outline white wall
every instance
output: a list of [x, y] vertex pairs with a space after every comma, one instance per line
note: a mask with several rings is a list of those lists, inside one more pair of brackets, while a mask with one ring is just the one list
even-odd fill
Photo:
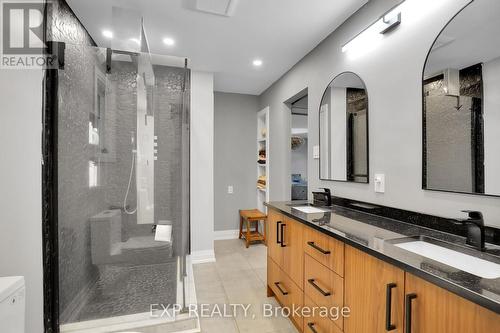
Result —
[[[287, 198], [286, 188], [281, 185], [288, 182], [289, 149], [286, 149], [288, 132], [284, 124], [289, 124], [283, 102], [303, 89], [308, 88], [309, 102], [309, 150], [318, 143], [318, 113], [321, 97], [329, 82], [342, 71], [354, 71], [366, 82], [369, 97], [370, 163], [370, 184], [360, 184], [319, 181], [318, 172], [318, 160], [309, 159], [309, 177], [310, 189], [321, 187], [331, 187], [335, 195], [416, 211], [443, 216], [461, 216], [459, 211], [463, 209], [483, 210], [487, 224], [500, 226], [500, 198], [426, 191], [422, 190], [422, 130], [421, 126], [422, 112], [421, 84], [423, 67], [428, 52], [436, 37], [449, 20], [466, 4], [469, 0], [406, 0], [405, 6], [413, 7], [403, 12], [402, 25], [389, 35], [382, 37], [371, 45], [365, 42], [362, 53], [341, 53], [342, 46], [398, 2], [398, 0], [372, 0], [296, 65], [261, 96], [261, 107], [270, 106], [270, 138], [272, 150], [270, 157], [271, 200], [283, 200]], [[373, 177], [374, 173], [384, 173], [386, 177], [386, 194], [375, 194], [373, 186]]]
[[485, 192], [492, 194], [500, 194], [500, 156], [498, 146], [500, 142], [500, 57], [484, 64], [483, 68], [484, 100], [484, 153], [485, 159], [484, 163], [485, 167]]
[[41, 154], [42, 72], [38, 70], [0, 70], [0, 142], [2, 142], [2, 155], [0, 167], [0, 276], [7, 276], [18, 275], [25, 276], [27, 292], [26, 303], [26, 333], [43, 333], [43, 294], [41, 196]]
[[190, 163], [191, 171], [190, 179], [191, 213], [191, 246], [193, 263], [207, 262], [215, 260], [213, 243], [214, 239], [214, 106], [213, 73], [192, 71], [191, 76], [191, 126], [190, 130], [191, 138], [190, 146], [191, 152], [191, 159]]

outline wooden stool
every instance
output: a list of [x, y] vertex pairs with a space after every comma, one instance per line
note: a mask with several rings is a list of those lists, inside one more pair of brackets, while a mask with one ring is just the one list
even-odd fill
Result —
[[[239, 240], [244, 236], [246, 243], [246, 248], [249, 248], [250, 242], [261, 241], [266, 242], [266, 228], [267, 216], [262, 212], [257, 209], [250, 210], [239, 210], [240, 216], [240, 225]], [[263, 221], [263, 233], [259, 232], [259, 221]], [[255, 222], [255, 230], [252, 231], [251, 228], [252, 222]], [[246, 227], [246, 232], [243, 232], [243, 223]]]

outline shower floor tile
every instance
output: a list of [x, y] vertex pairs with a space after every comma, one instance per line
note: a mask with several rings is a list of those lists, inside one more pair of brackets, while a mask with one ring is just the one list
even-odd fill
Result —
[[177, 261], [173, 261], [169, 263], [150, 265], [129, 267], [123, 266], [114, 266], [107, 269], [105, 274], [98, 279], [88, 298], [89, 300], [78, 316], [76, 321], [86, 321], [133, 314], [149, 312], [151, 304], [161, 304], [166, 305], [176, 303], [176, 291]]

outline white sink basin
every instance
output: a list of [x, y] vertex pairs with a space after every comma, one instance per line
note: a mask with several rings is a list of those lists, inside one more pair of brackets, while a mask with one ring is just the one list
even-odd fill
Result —
[[314, 207], [308, 206], [294, 206], [296, 207], [292, 207], [292, 209], [295, 209], [308, 214], [319, 213], [323, 213], [328, 211], [329, 210], [325, 210]]
[[443, 247], [420, 240], [406, 242], [395, 244], [395, 246], [441, 263], [486, 279], [495, 279], [500, 278], [500, 265], [492, 262], [469, 255]]

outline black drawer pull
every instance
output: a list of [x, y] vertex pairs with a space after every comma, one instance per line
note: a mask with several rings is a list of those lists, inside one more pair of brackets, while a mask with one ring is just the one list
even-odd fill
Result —
[[330, 292], [326, 292], [319, 287], [315, 282], [315, 279], [308, 279], [308, 283], [310, 284], [318, 291], [324, 296], [326, 297], [331, 295], [331, 293]]
[[276, 228], [276, 240], [277, 244], [281, 244], [281, 241], [279, 240], [280, 230], [280, 224], [282, 224], [282, 221], [277, 221]]
[[391, 323], [392, 299], [392, 289], [397, 287], [398, 286], [394, 283], [388, 283], [386, 287], [386, 331], [391, 331], [397, 328], [396, 327], [396, 326]]
[[405, 324], [406, 326], [405, 333], [411, 333], [412, 325], [412, 301], [417, 298], [417, 294], [408, 294], [406, 296], [405, 319]]
[[320, 252], [325, 255], [327, 255], [331, 253], [331, 251], [327, 250], [325, 250], [317, 246], [314, 242], [310, 241], [311, 242], [307, 242], [307, 244], [316, 250]]
[[314, 333], [318, 333], [314, 326], [315, 326], [315, 324], [310, 322], [310, 323], [307, 324], [308, 328], [309, 326], [310, 331]]
[[285, 296], [289, 294], [288, 292], [283, 290], [280, 286], [280, 282], [276, 282], [274, 283], [281, 293]]
[[280, 225], [281, 241], [281, 247], [286, 247], [286, 245], [284, 243], [284, 228], [286, 225], [287, 224], [282, 224]]

